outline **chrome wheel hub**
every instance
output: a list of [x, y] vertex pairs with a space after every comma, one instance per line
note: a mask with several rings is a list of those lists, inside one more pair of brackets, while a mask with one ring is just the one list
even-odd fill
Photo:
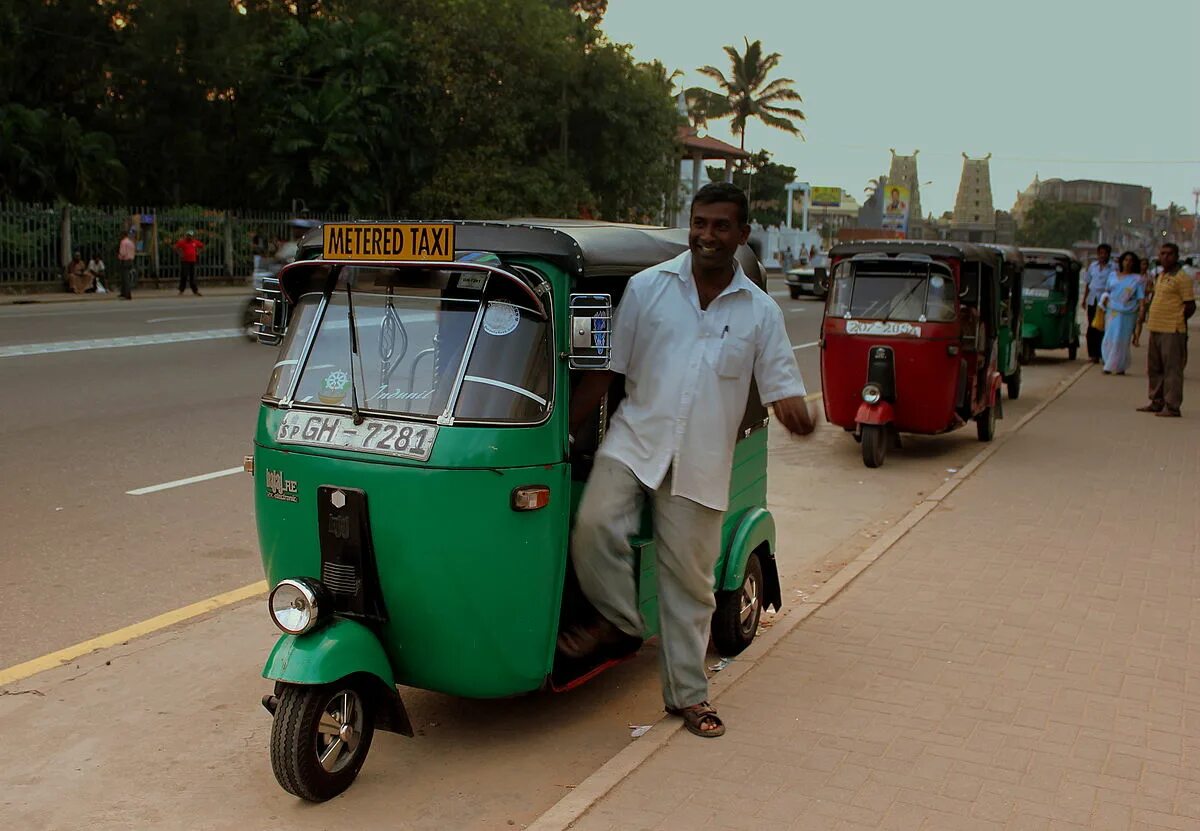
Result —
[[324, 706], [318, 727], [316, 750], [319, 763], [326, 772], [335, 773], [345, 768], [355, 758], [362, 735], [363, 725], [363, 706], [359, 695], [351, 690], [342, 690], [333, 695]]

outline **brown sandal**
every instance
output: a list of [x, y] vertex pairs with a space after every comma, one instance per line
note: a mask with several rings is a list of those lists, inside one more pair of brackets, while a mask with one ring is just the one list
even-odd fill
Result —
[[[667, 714], [680, 716], [684, 721], [684, 725], [688, 731], [697, 736], [704, 738], [716, 738], [724, 735], [725, 727], [716, 710], [706, 701], [696, 704], [681, 708], [665, 707]], [[702, 728], [706, 722], [716, 726], [706, 730]]]

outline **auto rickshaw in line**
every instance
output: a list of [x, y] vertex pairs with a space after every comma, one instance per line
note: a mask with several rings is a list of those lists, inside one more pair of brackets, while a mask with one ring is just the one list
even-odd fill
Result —
[[1026, 363], [1032, 360], [1036, 350], [1067, 348], [1069, 361], [1076, 360], [1079, 345], [1080, 327], [1077, 319], [1082, 263], [1068, 250], [1024, 247], [1019, 250], [1024, 258], [1022, 344], [1021, 360]]
[[998, 368], [1006, 385], [1009, 399], [1014, 400], [1019, 398], [1021, 387], [1021, 329], [1023, 314], [1023, 299], [1022, 294], [1024, 259], [1017, 247], [1008, 245], [988, 244], [984, 246], [997, 252], [1001, 260], [997, 267], [1000, 278], [1000, 288], [1001, 296], [999, 314], [998, 341]]
[[899, 446], [899, 433], [940, 434], [975, 421], [979, 440], [991, 441], [1001, 409], [1001, 377], [997, 364], [1000, 305], [1000, 263], [995, 251], [967, 243], [885, 240], [839, 244], [832, 249], [833, 275], [821, 332], [821, 369], [826, 419], [852, 433], [861, 444], [863, 463], [872, 469], [883, 464], [889, 447]]
[[[579, 660], [555, 652], [559, 631], [594, 620], [575, 579], [567, 550], [573, 516], [608, 421], [624, 394], [620, 375], [587, 427], [568, 440], [570, 391], [584, 371], [608, 367], [611, 314], [632, 274], [686, 250], [687, 230], [564, 222], [539, 226], [478, 223], [328, 223], [300, 246], [299, 260], [284, 267], [260, 301], [262, 338], [283, 343], [262, 401], [249, 468], [254, 476], [258, 535], [273, 621], [282, 632], [262, 671], [275, 690], [262, 701], [273, 717], [270, 748], [273, 771], [284, 790], [309, 801], [324, 801], [347, 789], [361, 768], [376, 729], [414, 735], [397, 684], [466, 697], [497, 698], [540, 690], [567, 691], [638, 650], [640, 639]], [[766, 507], [767, 412], [752, 384], [737, 444], [715, 581], [714, 645], [724, 655], [737, 654], [754, 639], [763, 608], [781, 606], [773, 517]], [[634, 543], [646, 639], [658, 629], [654, 534], [648, 514]], [[744, 245], [738, 257], [751, 280], [763, 286], [761, 265]]]

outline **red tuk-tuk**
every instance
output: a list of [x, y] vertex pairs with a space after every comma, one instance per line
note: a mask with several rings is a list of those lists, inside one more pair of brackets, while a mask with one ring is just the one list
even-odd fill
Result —
[[832, 281], [822, 325], [821, 367], [826, 419], [852, 433], [861, 444], [864, 463], [873, 469], [883, 464], [888, 448], [899, 445], [899, 433], [938, 434], [954, 430], [974, 419], [981, 442], [993, 439], [997, 417], [1001, 416], [1000, 390], [1003, 379], [997, 368], [1000, 295], [997, 253], [969, 243], [883, 240], [840, 244], [831, 249]]

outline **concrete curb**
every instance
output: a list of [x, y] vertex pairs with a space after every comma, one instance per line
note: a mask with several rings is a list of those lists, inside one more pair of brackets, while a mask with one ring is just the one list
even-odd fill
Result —
[[[946, 498], [1027, 424], [1061, 396], [1091, 369], [1091, 363], [1085, 363], [1082, 367], [1060, 382], [1050, 395], [1022, 417], [1013, 427], [996, 437], [945, 483], [910, 510], [899, 522], [795, 608], [776, 616], [774, 625], [757, 638], [738, 658], [710, 680], [711, 699], [716, 700], [749, 672], [784, 638], [805, 620], [832, 600], [938, 507]], [[655, 724], [653, 729], [619, 752], [529, 825], [527, 831], [566, 831], [601, 799], [670, 741], [682, 729], [682, 720], [673, 720], [667, 725], [664, 718]]]

